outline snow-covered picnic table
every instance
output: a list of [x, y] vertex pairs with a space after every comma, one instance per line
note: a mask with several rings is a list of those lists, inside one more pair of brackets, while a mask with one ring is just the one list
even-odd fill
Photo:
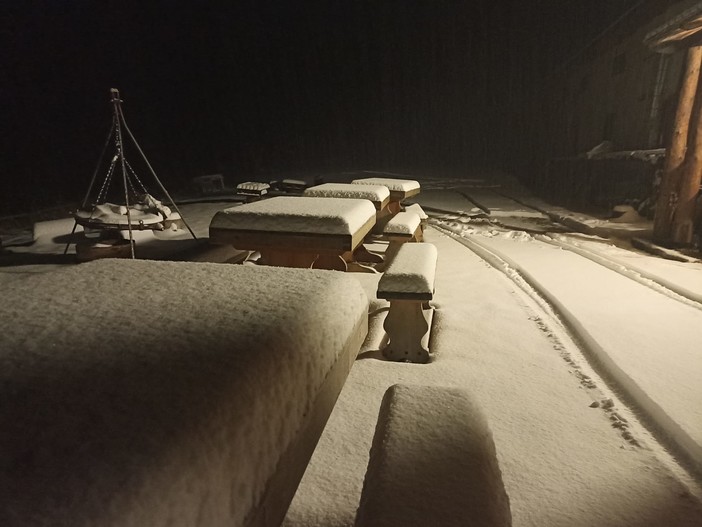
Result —
[[383, 227], [392, 216], [393, 214], [390, 209], [390, 191], [387, 186], [374, 184], [330, 183], [326, 183], [306, 189], [303, 195], [313, 197], [343, 198], [350, 199], [366, 199], [372, 202], [376, 209], [376, 222], [372, 231], [376, 234], [382, 233]]
[[346, 274], [327, 271], [198, 263], [119, 260], [102, 260], [3, 282], [0, 347], [0, 526], [69, 525], [79, 527], [91, 525], [279, 525], [367, 332], [368, 298], [356, 279]]
[[392, 214], [399, 212], [402, 208], [401, 202], [405, 199], [416, 195], [420, 193], [420, 185], [418, 181], [414, 180], [387, 178], [383, 178], [372, 177], [352, 180], [352, 184], [365, 185], [380, 185], [385, 186], [389, 189], [390, 195], [390, 201], [388, 206]]
[[352, 258], [352, 254], [362, 243], [376, 222], [376, 210], [372, 203], [366, 199], [279, 196], [265, 200], [223, 210], [216, 213], [210, 224], [210, 242], [221, 244], [230, 244], [238, 249], [253, 250], [261, 252], [261, 263], [266, 265], [346, 270], [346, 261]]
[[302, 195], [312, 197], [325, 197], [355, 199], [366, 199], [372, 202], [378, 212], [388, 205], [390, 198], [390, 191], [385, 185], [366, 185], [346, 183], [325, 183], [306, 189]]

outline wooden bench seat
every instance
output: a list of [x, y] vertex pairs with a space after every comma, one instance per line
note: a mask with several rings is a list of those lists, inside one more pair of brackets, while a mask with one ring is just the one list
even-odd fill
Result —
[[405, 207], [405, 212], [412, 212], [416, 214], [420, 217], [420, 224], [423, 231], [426, 226], [428, 222], [428, 216], [422, 208], [418, 203], [414, 203]]
[[383, 398], [372, 446], [355, 527], [398, 526], [409, 527], [442, 526], [507, 527], [511, 525], [510, 502], [505, 490], [490, 429], [481, 409], [464, 390], [450, 387], [395, 385], [390, 387]]
[[383, 226], [383, 237], [391, 241], [398, 241], [401, 243], [408, 241], [413, 241], [415, 242], [422, 241], [421, 224], [421, 219], [419, 215], [414, 212], [403, 211], [396, 214]]
[[435, 246], [427, 243], [411, 243], [401, 245], [398, 251], [380, 279], [376, 297], [390, 301], [390, 309], [384, 323], [384, 328], [389, 337], [388, 345], [383, 349], [384, 356], [390, 360], [426, 363], [429, 359], [429, 338], [434, 309], [427, 303], [433, 299], [436, 268], [438, 252]]

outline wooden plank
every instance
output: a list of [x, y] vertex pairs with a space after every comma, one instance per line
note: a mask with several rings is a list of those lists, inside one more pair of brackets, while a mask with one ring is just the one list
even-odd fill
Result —
[[316, 251], [342, 251], [353, 250], [355, 241], [352, 235], [288, 232], [268, 232], [252, 230], [238, 230], [232, 229], [210, 228], [210, 239], [211, 243], [229, 244], [239, 249], [256, 250], [267, 248], [290, 249]]

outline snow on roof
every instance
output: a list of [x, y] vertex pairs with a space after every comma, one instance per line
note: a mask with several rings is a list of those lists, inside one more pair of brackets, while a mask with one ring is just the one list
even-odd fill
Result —
[[331, 234], [353, 234], [363, 227], [368, 221], [375, 218], [376, 210], [371, 201], [360, 199], [281, 196], [226, 209], [218, 212], [211, 221], [210, 228], [284, 232], [318, 233]]
[[406, 192], [420, 188], [419, 182], [415, 180], [396, 179], [388, 178], [364, 178], [362, 179], [357, 179], [352, 181], [352, 184], [373, 185], [381, 185], [386, 186], [389, 190], [394, 191]]
[[3, 282], [3, 301], [0, 305], [0, 416], [3, 459], [15, 460], [0, 471], [0, 524], [12, 508], [14, 524], [30, 524], [38, 517], [51, 524], [87, 525], [99, 517], [101, 525], [156, 525], [176, 516], [182, 524], [242, 525], [245, 513], [261, 498], [267, 480], [294, 436], [341, 349], [367, 314], [368, 300], [361, 286], [349, 275], [332, 271], [177, 262], [102, 260]]
[[389, 190], [387, 186], [379, 185], [367, 185], [344, 183], [326, 183], [305, 189], [303, 196], [331, 197], [346, 198], [366, 199], [379, 202], [389, 198]]

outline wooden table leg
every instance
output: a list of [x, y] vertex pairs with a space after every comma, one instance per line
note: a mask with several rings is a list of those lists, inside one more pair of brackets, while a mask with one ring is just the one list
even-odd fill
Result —
[[382, 256], [374, 253], [369, 252], [365, 246], [361, 244], [351, 255], [353, 261], [367, 263], [381, 263], [384, 261]]
[[290, 251], [268, 250], [261, 250], [261, 256], [259, 263], [262, 265], [301, 268], [311, 268], [317, 259], [319, 254], [313, 253]]
[[401, 202], [399, 201], [390, 201], [388, 204], [388, 209], [392, 215], [396, 214], [402, 210]]

